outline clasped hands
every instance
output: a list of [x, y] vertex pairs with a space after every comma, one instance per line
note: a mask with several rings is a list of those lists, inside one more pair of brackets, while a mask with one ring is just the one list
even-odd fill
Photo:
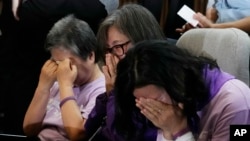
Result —
[[136, 105], [140, 110], [143, 115], [153, 123], [156, 127], [160, 128], [163, 132], [164, 137], [167, 139], [173, 139], [173, 135], [184, 129], [188, 128], [187, 120], [185, 115], [184, 115], [182, 111], [183, 109], [183, 104], [179, 103], [176, 105], [163, 103], [163, 102], [156, 100], [152, 99], [140, 98], [135, 100], [136, 101]]
[[40, 75], [39, 81], [39, 85], [40, 84], [44, 86], [42, 87], [51, 88], [55, 81], [57, 80], [59, 84], [67, 86], [72, 86], [73, 88], [73, 84], [77, 76], [77, 70], [76, 66], [71, 63], [70, 59], [67, 58], [62, 61], [55, 61], [50, 59], [46, 61], [42, 68]]

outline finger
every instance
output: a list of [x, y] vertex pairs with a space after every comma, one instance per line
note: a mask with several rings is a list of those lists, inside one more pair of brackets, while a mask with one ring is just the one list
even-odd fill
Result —
[[140, 98], [140, 103], [147, 109], [151, 111], [151, 110], [155, 110], [158, 111], [163, 109], [164, 107], [160, 101], [158, 101], [151, 99]]
[[205, 27], [204, 26], [202, 23], [198, 23], [198, 27], [201, 28]]
[[139, 99], [135, 99], [136, 104], [136, 108], [137, 107], [141, 110], [145, 109], [144, 108], [142, 104], [140, 104]]
[[143, 109], [142, 111], [141, 109], [141, 113], [148, 119], [154, 123], [158, 122], [158, 118], [159, 114], [158, 115], [157, 111], [151, 111], [147, 109]]
[[178, 28], [177, 27], [176, 32], [181, 33], [185, 32], [184, 31], [182, 28]]
[[147, 99], [147, 104], [150, 105], [151, 105], [157, 108], [161, 109], [165, 107], [167, 105], [169, 104], [167, 104], [157, 100], [151, 99]]
[[112, 76], [114, 72], [112, 72], [113, 70], [113, 65], [111, 59], [111, 53], [110, 55], [109, 53], [105, 55], [106, 64], [108, 71], [111, 77], [111, 74]]
[[77, 73], [77, 69], [76, 65], [71, 65], [71, 69], [73, 73]]
[[154, 106], [156, 105], [150, 105], [152, 104], [148, 102], [148, 99], [142, 98], [139, 99], [139, 104], [141, 104], [144, 108], [145, 109], [150, 112], [154, 113], [158, 111], [159, 111], [159, 107]]
[[118, 61], [119, 63], [119, 58], [116, 56], [114, 56], [115, 67], [116, 65], [117, 67]]
[[106, 80], [109, 80], [110, 78], [110, 73], [109, 75], [108, 67], [106, 66], [102, 66], [102, 70], [104, 74]]
[[59, 63], [59, 66], [68, 67], [66, 68], [71, 68], [71, 62], [69, 58], [67, 58], [65, 59]]
[[44, 65], [44, 67], [48, 68], [57, 67], [56, 63], [55, 62], [51, 60], [47, 60]]
[[111, 65], [109, 70], [111, 75], [112, 76], [116, 76], [116, 67], [117, 65], [116, 60], [114, 55], [111, 55], [110, 57]]

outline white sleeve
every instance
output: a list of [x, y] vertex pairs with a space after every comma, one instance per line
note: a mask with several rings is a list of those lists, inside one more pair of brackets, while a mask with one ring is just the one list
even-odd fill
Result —
[[[183, 135], [178, 137], [175, 141], [195, 141], [194, 137], [191, 131], [189, 132], [188, 132]], [[161, 130], [158, 130], [157, 139], [156, 141], [174, 141], [172, 140], [165, 139]]]

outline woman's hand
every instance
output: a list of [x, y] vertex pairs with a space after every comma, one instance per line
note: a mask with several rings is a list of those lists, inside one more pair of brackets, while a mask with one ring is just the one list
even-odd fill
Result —
[[194, 19], [195, 19], [199, 21], [199, 25], [198, 23], [199, 27], [204, 28], [212, 28], [213, 26], [213, 22], [207, 18], [207, 17], [202, 14], [198, 12], [198, 13], [194, 15]]
[[157, 127], [161, 129], [162, 129], [164, 136], [167, 139], [172, 139], [173, 135], [182, 130], [188, 128], [186, 116], [184, 114], [183, 116], [182, 108], [183, 110], [183, 106], [180, 102], [178, 105], [167, 104], [160, 101], [155, 100], [151, 99], [139, 98], [141, 99], [136, 99], [136, 106], [140, 109], [142, 114], [148, 119]]
[[76, 79], [77, 75], [77, 67], [75, 65], [71, 64], [71, 63], [70, 59], [66, 59], [62, 61], [58, 61], [57, 64], [58, 62], [57, 76], [57, 80], [59, 84], [60, 85], [73, 87], [75, 79]]
[[[198, 25], [196, 26], [200, 28], [212, 28], [214, 24], [214, 23], [205, 16], [202, 14], [198, 12], [199, 13], [194, 14], [193, 18], [199, 21]], [[183, 33], [191, 29], [196, 28], [195, 26], [194, 28], [191, 24], [187, 23], [183, 25], [182, 28], [178, 28], [177, 27], [176, 32]]]
[[111, 54], [107, 53], [105, 57], [106, 65], [102, 67], [103, 72], [105, 76], [106, 86], [106, 91], [108, 95], [110, 91], [114, 88], [114, 84], [116, 77], [116, 71], [117, 65], [119, 61], [119, 59], [115, 56]]
[[37, 85], [41, 88], [46, 89], [50, 89], [56, 80], [56, 73], [58, 65], [56, 64], [57, 63], [51, 60], [47, 60], [43, 66], [41, 70], [40, 76], [39, 79], [39, 85]]
[[177, 27], [176, 32], [179, 32], [181, 34], [191, 29], [196, 28], [191, 25], [192, 24], [187, 23], [185, 24], [180, 28], [178, 28]]

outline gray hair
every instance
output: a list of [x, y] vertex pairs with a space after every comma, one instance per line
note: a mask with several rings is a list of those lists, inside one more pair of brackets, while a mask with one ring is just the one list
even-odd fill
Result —
[[114, 26], [122, 33], [128, 37], [130, 41], [134, 44], [140, 41], [154, 39], [165, 39], [165, 36], [159, 24], [154, 16], [149, 10], [142, 6], [137, 4], [125, 4], [119, 9], [115, 10], [112, 14], [105, 18], [105, 19], [101, 24], [97, 33], [97, 38], [98, 42], [102, 49], [106, 48], [107, 34], [109, 27]]
[[97, 41], [94, 33], [90, 27], [85, 21], [78, 19], [73, 15], [69, 15], [56, 22], [52, 28], [49, 32], [46, 39], [45, 46], [46, 50], [51, 51], [51, 49], [55, 48], [60, 46], [70, 51], [84, 60], [93, 52], [95, 53], [95, 62], [98, 62], [100, 58], [100, 49], [97, 45]]

